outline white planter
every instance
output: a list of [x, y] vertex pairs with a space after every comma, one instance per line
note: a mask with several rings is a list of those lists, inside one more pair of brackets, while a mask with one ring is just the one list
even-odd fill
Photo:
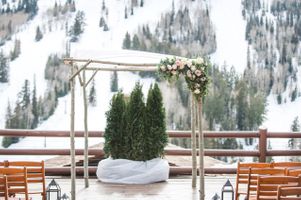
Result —
[[157, 158], [147, 161], [135, 161], [123, 159], [116, 159], [108, 158], [99, 162], [96, 174], [99, 180], [103, 182], [110, 183], [133, 184], [146, 184], [163, 181], [167, 180], [169, 176], [169, 166], [167, 160], [161, 159], [162, 158]]

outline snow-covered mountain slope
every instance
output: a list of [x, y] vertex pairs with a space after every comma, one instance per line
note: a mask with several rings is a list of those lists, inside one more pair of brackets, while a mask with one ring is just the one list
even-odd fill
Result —
[[[71, 43], [71, 56], [77, 58], [93, 58], [129, 62], [158, 62], [164, 55], [140, 52], [126, 51], [121, 50], [123, 37], [127, 31], [131, 33], [135, 31], [139, 25], [149, 23], [152, 28], [160, 18], [162, 13], [171, 9], [172, 0], [146, 0], [143, 7], [134, 8], [134, 15], [124, 20], [124, 10], [126, 1], [115, 0], [105, 1], [109, 12], [108, 19], [109, 31], [105, 32], [98, 26], [100, 17], [102, 0], [76, 0], [76, 9], [85, 12], [85, 30], [77, 43]], [[38, 4], [39, 8], [37, 16], [32, 20], [23, 25], [13, 37], [21, 40], [21, 54], [16, 60], [10, 63], [10, 82], [6, 84], [0, 84], [0, 128], [4, 128], [6, 108], [8, 100], [14, 105], [17, 95], [26, 79], [32, 81], [35, 75], [39, 94], [43, 94], [46, 87], [44, 76], [44, 70], [48, 55], [52, 53], [64, 53], [67, 40], [63, 22], [50, 20], [46, 14], [48, 9], [53, 6], [56, 0], [39, 0]], [[220, 64], [226, 63], [227, 65], [235, 67], [237, 71], [242, 73], [246, 63], [247, 44], [244, 38], [245, 26], [241, 13], [241, 0], [226, 1], [210, 0], [210, 4], [212, 20], [216, 29], [217, 51], [211, 57], [214, 62]], [[105, 112], [107, 111], [112, 94], [110, 90], [110, 72], [100, 72], [96, 78], [97, 107], [89, 107], [89, 130], [105, 130]], [[268, 130], [277, 131], [288, 131], [293, 118], [297, 115], [301, 118], [297, 108], [301, 106], [301, 99], [293, 103], [287, 103], [280, 106], [276, 104], [275, 98], [271, 96], [269, 100], [267, 119], [264, 123]], [[39, 125], [38, 130], [70, 130], [70, 94], [59, 99], [58, 106], [53, 116]], [[119, 86], [124, 92], [129, 93], [137, 80], [140, 80], [136, 74], [123, 72], [118, 74]], [[81, 89], [77, 86], [76, 97], [76, 130], [83, 130], [83, 118], [82, 95]], [[11, 146], [11, 148], [36, 147], [44, 145], [44, 138], [25, 138], [19, 143]], [[46, 148], [69, 148], [69, 140], [56, 139], [46, 140]], [[34, 42], [35, 32], [37, 25], [44, 27], [43, 31], [44, 37], [40, 42]], [[153, 80], [149, 79], [141, 80], [145, 94]], [[13, 39], [1, 48], [7, 53], [13, 48]], [[69, 25], [73, 23], [74, 13], [68, 20]], [[179, 0], [175, 0], [175, 5], [179, 6], [183, 3]], [[82, 141], [78, 140], [77, 147], [83, 147]], [[93, 139], [90, 144], [97, 143], [98, 140]], [[52, 32], [47, 26], [52, 23]]]
[[218, 65], [222, 65], [226, 64], [229, 68], [230, 67], [234, 66], [237, 72], [242, 73], [246, 66], [247, 62], [247, 42], [245, 39], [245, 31], [246, 23], [243, 19], [241, 12], [242, 7], [241, 0], [222, 1], [218, 0], [210, 0], [211, 18], [215, 28], [216, 33], [217, 51], [211, 55], [212, 60]]

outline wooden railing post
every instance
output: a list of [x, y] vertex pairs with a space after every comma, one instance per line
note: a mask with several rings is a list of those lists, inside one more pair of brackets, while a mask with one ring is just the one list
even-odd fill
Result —
[[259, 150], [258, 148], [259, 152], [259, 162], [266, 162], [267, 145], [267, 128], [261, 127], [259, 129]]

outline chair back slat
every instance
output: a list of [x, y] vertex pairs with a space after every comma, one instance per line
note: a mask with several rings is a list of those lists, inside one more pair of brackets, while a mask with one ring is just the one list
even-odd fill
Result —
[[301, 162], [272, 162], [271, 165], [271, 167], [279, 167], [292, 168], [290, 167], [297, 168], [301, 168]]
[[288, 175], [291, 176], [297, 176], [301, 175], [301, 169], [291, 169], [289, 170], [288, 171]]
[[279, 186], [278, 188], [277, 195], [278, 193], [278, 198], [276, 199], [281, 200], [301, 200], [301, 186], [299, 187], [293, 187]]
[[0, 197], [4, 197], [5, 200], [9, 199], [8, 198], [7, 183], [7, 179], [6, 175], [0, 175]]

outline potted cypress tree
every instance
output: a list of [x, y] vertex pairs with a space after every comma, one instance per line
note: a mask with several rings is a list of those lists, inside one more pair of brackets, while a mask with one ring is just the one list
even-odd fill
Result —
[[105, 153], [108, 158], [99, 162], [97, 173], [98, 177], [102, 182], [136, 184], [143, 184], [161, 181], [168, 179], [169, 171], [168, 162], [162, 158], [164, 155], [164, 147], [167, 145], [168, 139], [166, 132], [165, 115], [165, 110], [163, 106], [162, 96], [157, 84], [150, 88], [148, 92], [147, 102], [145, 106], [141, 84], [137, 83], [131, 94], [128, 102], [125, 101], [123, 93], [119, 92], [113, 96], [110, 109], [106, 114], [107, 120], [107, 125], [105, 131], [105, 142], [104, 149]]

